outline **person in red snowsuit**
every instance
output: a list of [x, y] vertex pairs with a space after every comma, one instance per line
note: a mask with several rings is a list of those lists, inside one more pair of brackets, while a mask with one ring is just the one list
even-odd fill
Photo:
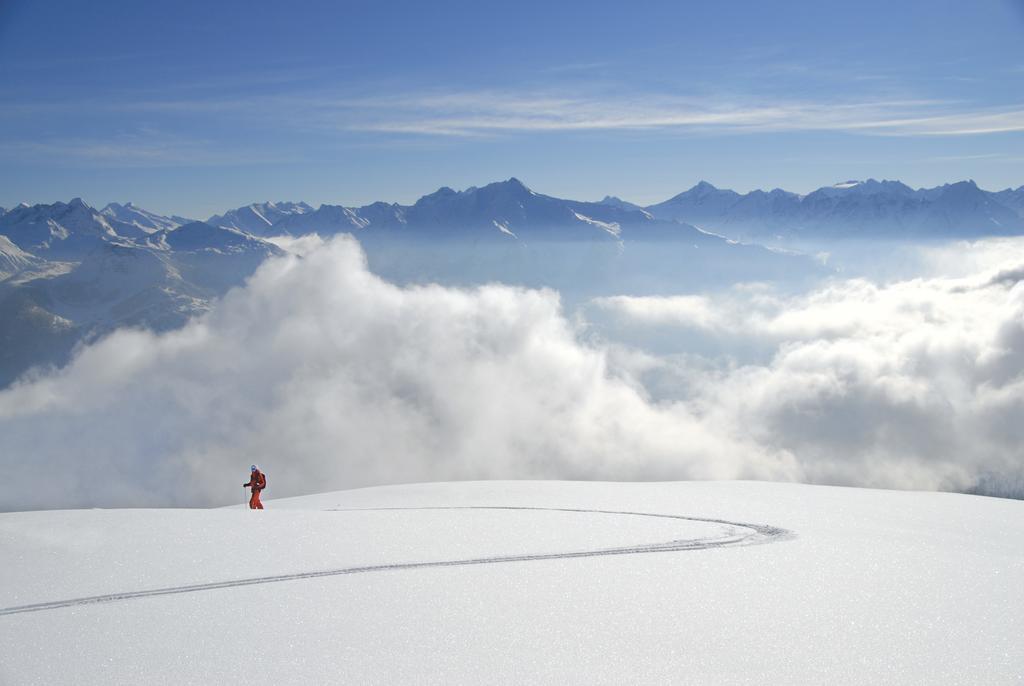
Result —
[[251, 497], [249, 503], [250, 509], [264, 509], [260, 499], [260, 493], [266, 486], [266, 479], [263, 473], [258, 469], [256, 465], [251, 465], [251, 477], [248, 483], [243, 484], [243, 487], [251, 487]]

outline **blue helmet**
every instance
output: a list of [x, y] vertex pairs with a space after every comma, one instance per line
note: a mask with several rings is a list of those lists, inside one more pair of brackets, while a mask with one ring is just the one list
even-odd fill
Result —
[[257, 471], [257, 466], [255, 465], [251, 465], [251, 472], [253, 472]]

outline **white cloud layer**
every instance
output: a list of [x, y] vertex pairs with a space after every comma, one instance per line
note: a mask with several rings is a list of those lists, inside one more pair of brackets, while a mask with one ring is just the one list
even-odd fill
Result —
[[5, 475], [1, 509], [86, 505], [198, 505], [238, 501], [249, 462], [265, 465], [275, 497], [386, 482], [481, 478], [797, 478], [795, 463], [785, 455], [765, 455], [750, 441], [720, 436], [680, 408], [652, 406], [630, 382], [610, 376], [604, 352], [580, 344], [560, 309], [556, 293], [491, 286], [465, 291], [434, 287], [400, 289], [369, 274], [357, 243], [342, 237], [319, 251], [266, 263], [245, 288], [231, 292], [212, 312], [179, 331], [163, 335], [123, 330], [86, 349], [65, 369], [0, 393], [0, 465]]
[[[626, 356], [624, 364], [667, 397], [681, 397], [691, 410], [732, 435], [745, 435], [768, 452], [794, 455], [804, 479], [814, 482], [905, 488], [976, 490], [1024, 496], [1024, 398], [1024, 261], [967, 277], [915, 279], [883, 285], [857, 279], [836, 283], [799, 297], [781, 297], [765, 290], [743, 289], [719, 297], [607, 298], [596, 302], [607, 335], [660, 342], [659, 356]], [[686, 341], [690, 347], [698, 339], [705, 357], [716, 350], [725, 358], [697, 365], [693, 358], [665, 348], [665, 341]]]
[[[851, 280], [793, 299], [750, 287], [719, 298], [607, 298], [591, 309], [606, 320], [592, 328], [562, 314], [557, 293], [493, 286], [464, 290], [436, 287], [398, 288], [369, 273], [359, 245], [344, 236], [319, 248], [303, 245], [304, 257], [273, 259], [205, 316], [170, 334], [122, 330], [83, 350], [67, 368], [28, 379], [0, 393], [0, 509], [102, 505], [210, 505], [240, 501], [249, 463], [258, 462], [268, 471], [273, 497], [392, 482], [487, 478], [654, 479], [759, 478], [892, 487], [970, 489], [991, 476], [1014, 479], [1022, 473], [1024, 434], [1024, 289], [1012, 270], [990, 271], [970, 278], [913, 280], [885, 286]], [[601, 343], [618, 328], [635, 339]], [[757, 354], [714, 355], [748, 346]], [[692, 342], [704, 338], [702, 355]]]

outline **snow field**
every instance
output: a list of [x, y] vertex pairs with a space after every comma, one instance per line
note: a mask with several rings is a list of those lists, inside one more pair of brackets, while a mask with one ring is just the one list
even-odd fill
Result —
[[253, 678], [269, 683], [653, 683], [813, 683], [990, 684], [1019, 683], [1023, 669], [1024, 503], [952, 494], [898, 492], [745, 482], [630, 484], [559, 482], [481, 482], [384, 487], [269, 502], [267, 511], [127, 511], [0, 514], [1, 553], [3, 606], [103, 593], [369, 562], [405, 562], [624, 545], [735, 534], [727, 525], [652, 518], [527, 510], [428, 510], [328, 512], [335, 508], [510, 506], [623, 510], [724, 519], [785, 527], [796, 537], [756, 546], [395, 570], [209, 590], [0, 616], [0, 683], [218, 684]]

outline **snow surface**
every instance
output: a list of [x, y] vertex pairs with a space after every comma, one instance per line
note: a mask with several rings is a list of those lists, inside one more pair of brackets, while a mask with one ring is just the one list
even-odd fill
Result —
[[30, 254], [22, 250], [16, 245], [4, 236], [0, 234], [0, 281], [3, 281], [17, 274], [38, 264], [40, 261]]
[[118, 203], [110, 203], [101, 210], [100, 214], [105, 216], [133, 226], [147, 234], [162, 230], [172, 230], [189, 221], [180, 221], [181, 217], [166, 217], [149, 211], [135, 205], [130, 201], [123, 205]]
[[[462, 683], [629, 684], [640, 683], [790, 684], [815, 683], [986, 684], [1020, 683], [1024, 669], [1024, 503], [980, 497], [746, 482], [619, 484], [568, 482], [477, 482], [382, 487], [267, 502], [268, 510], [105, 510], [0, 514], [0, 684], [219, 684], [253, 679], [267, 683]], [[714, 522], [620, 514], [611, 511], [725, 520]], [[122, 598], [90, 603], [88, 596], [122, 594]], [[579, 555], [609, 549], [619, 554]]]
[[499, 231], [512, 237], [517, 238], [516, 234], [508, 228], [507, 222], [501, 222], [497, 220], [492, 220], [494, 225]]
[[577, 220], [584, 222], [609, 233], [612, 236], [618, 238], [621, 234], [621, 228], [619, 224], [612, 222], [603, 222], [581, 214], [574, 211], [573, 213]]

